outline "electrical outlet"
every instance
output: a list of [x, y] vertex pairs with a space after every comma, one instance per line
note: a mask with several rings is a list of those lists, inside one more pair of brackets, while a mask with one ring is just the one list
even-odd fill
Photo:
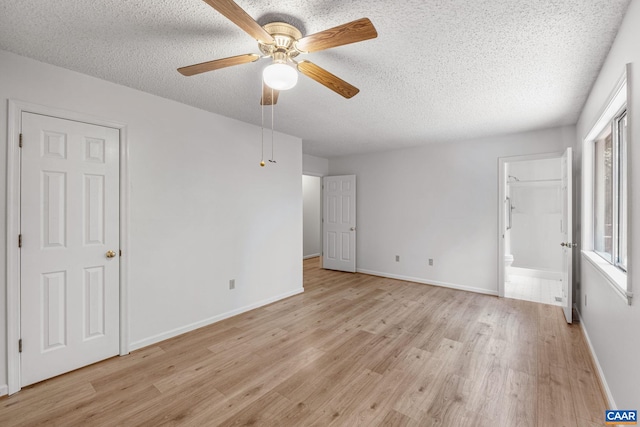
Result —
[[398, 255], [395, 256], [395, 261], [398, 262], [400, 261], [400, 256]]
[[235, 279], [231, 279], [230, 281], [229, 279], [229, 289], [231, 290], [235, 289]]
[[429, 259], [428, 262], [429, 266], [433, 266], [433, 259]]

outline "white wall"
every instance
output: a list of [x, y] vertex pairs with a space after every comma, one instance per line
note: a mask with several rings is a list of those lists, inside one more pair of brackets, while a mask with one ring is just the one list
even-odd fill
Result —
[[[260, 167], [260, 128], [104, 81], [0, 51], [0, 163], [6, 168], [7, 120], [7, 99], [14, 99], [88, 114], [104, 119], [127, 124], [130, 153], [130, 240], [129, 267], [130, 341], [134, 349], [202, 324], [228, 313], [302, 291], [302, 184], [301, 140], [282, 134], [276, 134], [279, 156], [277, 166]], [[0, 249], [0, 306], [6, 314], [5, 246], [6, 174], [2, 172], [0, 179], [0, 235], [3, 243]], [[6, 382], [6, 316], [0, 316], [0, 390]], [[236, 290], [228, 290], [228, 280], [236, 278]]]
[[[366, 272], [494, 294], [498, 293], [498, 158], [502, 157], [562, 151], [575, 141], [575, 127], [564, 127], [548, 130], [445, 144], [435, 144], [417, 148], [336, 158], [329, 161], [329, 170], [332, 175], [356, 174], [358, 182], [357, 197], [357, 270]], [[428, 266], [428, 258], [434, 258], [434, 266]], [[400, 255], [400, 262], [395, 262], [395, 255]]]
[[329, 164], [328, 159], [307, 154], [303, 154], [302, 158], [303, 166], [303, 173], [308, 175], [321, 177], [327, 175], [329, 170]]
[[[580, 290], [576, 303], [600, 366], [608, 389], [617, 407], [624, 409], [640, 409], [640, 302], [638, 297], [634, 298], [633, 305], [629, 307], [615, 292], [600, 273], [585, 260], [580, 265]], [[609, 95], [623, 72], [626, 63], [633, 63], [633, 69], [629, 78], [631, 93], [629, 112], [629, 201], [630, 205], [629, 274], [628, 279], [633, 285], [636, 296], [640, 293], [640, 285], [637, 280], [640, 263], [640, 225], [637, 221], [640, 217], [640, 50], [637, 45], [640, 38], [640, 0], [632, 0], [617, 37], [579, 118], [577, 129], [576, 153], [582, 153], [582, 142], [604, 108]], [[589, 298], [585, 306], [584, 301], [585, 295]]]
[[322, 178], [314, 176], [304, 175], [302, 177], [303, 205], [303, 257], [307, 258], [320, 255], [321, 251], [321, 184]]
[[559, 243], [562, 242], [562, 234], [560, 226], [562, 218], [561, 165], [560, 158], [509, 162], [509, 175], [517, 177], [519, 181], [510, 180], [507, 191], [515, 208], [512, 212], [512, 228], [506, 232], [510, 234], [511, 253], [514, 257], [513, 267], [560, 273], [562, 269], [562, 248]]

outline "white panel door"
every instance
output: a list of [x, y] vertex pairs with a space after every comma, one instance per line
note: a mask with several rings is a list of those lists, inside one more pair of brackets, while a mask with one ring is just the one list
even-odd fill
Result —
[[323, 178], [323, 268], [349, 272], [355, 272], [356, 268], [356, 175], [347, 175], [345, 176], [331, 176]]
[[572, 293], [573, 289], [572, 284], [572, 265], [573, 249], [576, 245], [572, 242], [572, 209], [573, 205], [572, 180], [572, 149], [568, 147], [562, 157], [562, 195], [563, 199], [562, 220], [562, 237], [563, 241], [560, 243], [563, 247], [562, 295], [564, 305], [563, 308], [567, 323], [572, 323]]
[[20, 255], [21, 294], [20, 321], [22, 345], [21, 362], [21, 385], [25, 386], [119, 354], [119, 130], [30, 113], [22, 113], [21, 204], [21, 231], [22, 243]]

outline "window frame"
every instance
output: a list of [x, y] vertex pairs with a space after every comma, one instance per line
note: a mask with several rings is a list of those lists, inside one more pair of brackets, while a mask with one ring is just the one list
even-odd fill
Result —
[[[612, 147], [612, 210], [612, 228], [611, 259], [608, 258], [609, 253], [596, 250], [595, 240], [597, 240], [595, 220], [593, 223], [593, 242], [594, 252], [604, 260], [619, 269], [626, 273], [627, 271], [627, 265], [621, 263], [620, 254], [621, 250], [620, 243], [621, 239], [620, 228], [622, 196], [628, 204], [628, 195], [621, 195], [621, 166], [623, 161], [628, 164], [628, 158], [622, 158], [621, 149], [621, 141], [620, 124], [626, 117], [628, 121], [628, 108], [626, 103], [614, 114], [613, 118], [609, 121], [608, 126], [603, 127], [598, 134], [599, 135], [603, 133], [606, 127], [611, 127]], [[596, 199], [594, 196], [591, 215], [595, 218], [596, 206]], [[597, 175], [595, 172], [593, 173], [592, 187], [595, 192]], [[595, 144], [599, 140], [595, 138], [592, 142], [594, 152], [596, 149]], [[594, 163], [594, 171], [597, 169]], [[628, 170], [628, 166], [623, 169]]]
[[[627, 122], [625, 139], [624, 143], [628, 145], [628, 107], [626, 103], [624, 107], [616, 116], [614, 120], [615, 133], [614, 138], [615, 150], [614, 177], [614, 196], [616, 200], [614, 203], [614, 248], [613, 261], [614, 265], [626, 273], [628, 266], [621, 262], [621, 248], [620, 243], [622, 236], [620, 229], [623, 211], [622, 207], [628, 205], [628, 159], [625, 149], [623, 154], [620, 125], [625, 119]], [[622, 194], [622, 189], [621, 185], [624, 178], [625, 182], [625, 189], [627, 189], [627, 194]], [[625, 235], [625, 243], [628, 245], [628, 239]], [[626, 172], [626, 176], [622, 177], [622, 171]], [[628, 253], [628, 246], [625, 249], [625, 253]], [[628, 222], [628, 212], [626, 216]], [[626, 229], [624, 234], [628, 234]], [[623, 196], [624, 197], [624, 206], [623, 204]]]
[[[612, 146], [617, 146], [619, 137], [617, 128], [613, 128], [614, 124], [619, 124], [618, 120], [624, 117], [626, 111], [627, 131], [632, 125], [628, 122], [632, 116], [631, 108], [627, 102], [628, 90], [627, 78], [629, 64], [619, 79], [596, 121], [582, 140], [582, 214], [582, 237], [583, 247], [581, 252], [583, 260], [592, 265], [612, 287], [620, 297], [624, 299], [628, 305], [631, 305], [632, 297], [632, 283], [628, 280], [626, 268], [621, 268], [613, 263], [619, 260], [612, 255], [612, 261], [604, 258], [595, 249], [595, 170], [596, 166], [595, 143], [608, 126], [613, 130], [612, 140]], [[617, 194], [619, 190], [618, 186], [620, 181], [616, 176], [619, 172], [619, 164], [615, 158], [612, 165], [617, 169], [613, 173], [615, 188], [612, 195], [616, 200], [621, 200]], [[620, 210], [618, 206], [616, 212], [612, 214], [614, 224], [619, 228]], [[627, 229], [623, 231], [628, 246], [629, 238], [629, 223], [627, 222]], [[627, 176], [627, 204], [626, 209], [627, 221], [631, 220], [628, 215], [628, 175]], [[628, 155], [624, 166], [628, 173], [629, 161]], [[619, 237], [620, 230], [616, 229], [613, 234]], [[627, 133], [627, 145], [630, 143]], [[618, 151], [618, 149], [612, 147], [612, 151]], [[616, 249], [618, 255], [620, 250]], [[619, 203], [615, 202], [614, 206]]]
[[[610, 251], [607, 251], [607, 224], [608, 216], [606, 215], [607, 209], [607, 205], [606, 201], [610, 191], [612, 199], [615, 193], [614, 182], [615, 170], [614, 172], [615, 158], [614, 160], [615, 134], [612, 118], [601, 130], [591, 144], [593, 153], [593, 172], [591, 185], [593, 189], [593, 201], [591, 209], [592, 225], [592, 246], [595, 253], [608, 263], [613, 264], [614, 256], [614, 220], [615, 214], [612, 201], [611, 217], [610, 219], [611, 225], [611, 234]], [[605, 166], [606, 150], [607, 140], [610, 138], [611, 148], [611, 166], [610, 175], [606, 173], [607, 169]], [[609, 177], [611, 178], [611, 187], [607, 186], [606, 182]], [[601, 141], [604, 145], [601, 151]], [[604, 182], [601, 182], [599, 178], [603, 178]], [[598, 202], [602, 200], [602, 207]], [[602, 218], [598, 215], [603, 212]], [[602, 235], [600, 232], [600, 227], [602, 227]], [[602, 189], [602, 195], [598, 190]], [[598, 208], [603, 208], [602, 211]]]

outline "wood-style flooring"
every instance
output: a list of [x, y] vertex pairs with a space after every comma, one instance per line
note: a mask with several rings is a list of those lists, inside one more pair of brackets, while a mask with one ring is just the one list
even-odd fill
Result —
[[202, 426], [262, 425], [275, 426], [573, 426], [578, 427], [602, 425], [606, 405], [580, 325], [566, 325], [560, 307], [494, 297], [378, 277], [320, 270], [316, 258], [304, 262], [304, 293], [169, 340], [28, 387], [13, 396], [0, 399], [0, 426], [135, 426], [183, 425]]

